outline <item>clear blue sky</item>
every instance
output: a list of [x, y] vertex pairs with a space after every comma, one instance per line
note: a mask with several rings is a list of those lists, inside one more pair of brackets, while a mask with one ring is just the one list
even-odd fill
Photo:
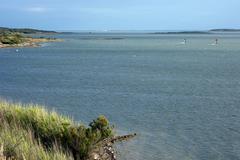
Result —
[[0, 26], [13, 27], [24, 27], [45, 29], [58, 30], [202, 30], [214, 28], [240, 28], [240, 0], [40, 0], [0, 0]]

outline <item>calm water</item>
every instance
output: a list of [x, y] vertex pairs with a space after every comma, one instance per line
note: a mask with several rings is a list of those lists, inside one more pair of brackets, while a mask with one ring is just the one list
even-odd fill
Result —
[[[0, 49], [0, 96], [4, 99], [26, 103], [32, 102], [45, 105], [55, 109], [61, 113], [69, 115], [86, 124], [101, 114], [105, 114], [116, 127], [118, 134], [137, 132], [139, 136], [132, 141], [116, 146], [119, 148], [120, 160], [203, 160], [240, 160], [240, 34], [196, 35], [161, 35], [139, 34], [82, 34], [57, 35], [56, 37], [64, 38], [65, 42], [45, 44], [40, 48], [25, 48], [16, 53], [14, 49]], [[211, 45], [216, 37], [219, 39], [219, 45]], [[187, 38], [187, 45], [182, 45], [183, 38]]]

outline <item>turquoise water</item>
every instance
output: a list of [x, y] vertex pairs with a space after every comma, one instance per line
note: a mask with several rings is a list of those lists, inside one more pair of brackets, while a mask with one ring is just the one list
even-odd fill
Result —
[[[100, 114], [106, 115], [115, 126], [118, 134], [138, 133], [137, 138], [125, 143], [118, 145], [120, 160], [181, 160], [240, 160], [240, 154], [240, 34], [194, 35], [160, 35], [146, 34], [100, 33], [92, 34], [81, 33], [77, 34], [66, 34], [54, 35], [66, 41], [46, 44], [39, 48], [21, 48], [18, 53], [13, 49], [0, 49], [0, 96], [4, 99], [17, 102], [42, 104], [54, 109], [61, 113], [69, 115], [85, 123], [89, 122]], [[215, 38], [219, 38], [219, 45], [211, 45]], [[186, 45], [181, 44], [184, 38], [188, 39]]]

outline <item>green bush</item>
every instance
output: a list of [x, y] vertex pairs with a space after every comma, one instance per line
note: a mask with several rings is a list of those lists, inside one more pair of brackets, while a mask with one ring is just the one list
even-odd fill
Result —
[[101, 138], [106, 138], [112, 135], [113, 134], [112, 131], [112, 127], [110, 127], [109, 123], [105, 116], [102, 115], [100, 116], [95, 120], [92, 120], [94, 121], [90, 123], [89, 126], [90, 126], [93, 133], [100, 131], [99, 132]]

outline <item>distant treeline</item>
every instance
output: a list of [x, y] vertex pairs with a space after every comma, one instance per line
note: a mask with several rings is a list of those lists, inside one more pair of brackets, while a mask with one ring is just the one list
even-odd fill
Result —
[[27, 34], [31, 34], [42, 33], [53, 34], [58, 32], [52, 31], [40, 30], [36, 29], [22, 28], [12, 28], [0, 27], [0, 33], [7, 32], [15, 32]]
[[150, 34], [214, 34], [214, 32], [240, 32], [240, 29], [210, 29], [212, 30], [202, 31], [177, 31], [161, 32], [154, 32]]
[[177, 32], [155, 32], [152, 34], [210, 34], [210, 32], [206, 31], [181, 31]]
[[213, 30], [209, 30], [212, 32], [240, 32], [240, 29], [211, 29]]

